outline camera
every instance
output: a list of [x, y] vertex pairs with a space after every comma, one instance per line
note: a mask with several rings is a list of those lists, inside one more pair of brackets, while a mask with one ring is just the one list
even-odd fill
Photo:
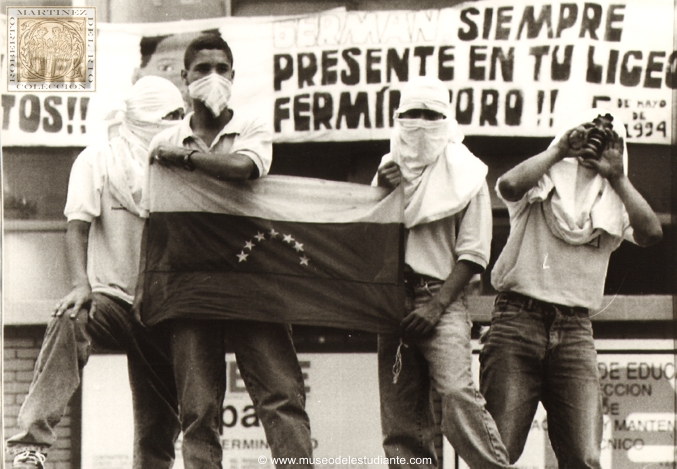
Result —
[[605, 115], [599, 115], [592, 121], [592, 125], [588, 131], [586, 140], [582, 146], [583, 150], [581, 157], [585, 159], [599, 159], [602, 153], [606, 147], [613, 128], [613, 117], [608, 113]]

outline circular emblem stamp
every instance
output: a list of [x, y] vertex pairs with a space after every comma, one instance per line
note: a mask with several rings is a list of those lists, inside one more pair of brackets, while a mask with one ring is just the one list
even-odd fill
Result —
[[7, 59], [7, 81], [8, 91], [43, 91], [52, 90], [75, 91], [94, 91], [96, 75], [96, 12], [94, 7], [70, 8], [30, 8], [8, 7], [7, 26]]
[[69, 20], [53, 18], [46, 20], [29, 20], [20, 22], [19, 51], [19, 79], [27, 81], [58, 81], [85, 82], [85, 18], [74, 18]]

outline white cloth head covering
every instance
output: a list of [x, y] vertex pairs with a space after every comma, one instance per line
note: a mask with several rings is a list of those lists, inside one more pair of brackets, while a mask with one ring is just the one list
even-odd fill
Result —
[[[442, 219], [461, 211], [480, 190], [487, 174], [487, 167], [462, 144], [464, 137], [451, 113], [448, 88], [440, 80], [430, 77], [415, 77], [403, 88], [399, 106], [395, 113], [395, 123], [391, 138], [391, 152], [384, 157], [381, 164], [391, 161], [397, 163], [402, 174], [405, 198], [404, 226], [409, 227]], [[401, 118], [400, 114], [413, 109], [427, 109], [444, 115], [444, 119], [433, 121]]]
[[432, 77], [422, 76], [414, 78], [408, 82], [402, 90], [398, 109], [395, 112], [396, 116], [409, 110], [416, 109], [425, 109], [434, 111], [442, 114], [446, 117], [450, 117], [449, 95], [449, 91], [442, 81]]
[[150, 141], [159, 132], [178, 123], [180, 121], [162, 120], [166, 115], [184, 107], [183, 99], [177, 87], [163, 77], [147, 76], [137, 80], [125, 102], [125, 108], [117, 115], [121, 122], [118, 136], [109, 141], [107, 155], [108, 183], [112, 195], [129, 211], [142, 216], [146, 213], [140, 206]]
[[[530, 200], [543, 200], [544, 215], [552, 234], [570, 244], [577, 245], [589, 243], [603, 231], [622, 240], [626, 228], [629, 224], [627, 212], [621, 199], [611, 186], [608, 180], [592, 169], [580, 165], [578, 158], [566, 158], [551, 167], [541, 179], [530, 196]], [[583, 124], [590, 123], [599, 115], [611, 114], [613, 118], [613, 129], [623, 140], [623, 164], [626, 175], [628, 166], [627, 160], [628, 154], [625, 142], [626, 132], [622, 121], [607, 110], [594, 108], [579, 114], [562, 128], [549, 146], [554, 145], [567, 131]], [[547, 198], [552, 191], [552, 197]]]

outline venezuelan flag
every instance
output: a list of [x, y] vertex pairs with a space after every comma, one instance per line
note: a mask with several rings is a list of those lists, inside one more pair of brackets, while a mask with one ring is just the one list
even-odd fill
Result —
[[285, 176], [270, 176], [247, 182], [226, 182], [195, 172], [153, 165], [150, 169], [150, 183], [147, 195], [150, 212], [143, 244], [137, 303], [141, 319], [150, 326], [171, 318], [218, 319], [242, 319], [324, 326], [380, 332], [396, 329], [404, 313], [402, 195], [399, 190], [389, 193], [383, 189], [358, 184]]

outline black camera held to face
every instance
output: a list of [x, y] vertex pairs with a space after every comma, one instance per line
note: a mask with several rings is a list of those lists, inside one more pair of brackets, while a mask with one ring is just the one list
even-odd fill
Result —
[[585, 159], [600, 159], [603, 152], [613, 134], [613, 116], [607, 113], [605, 116], [599, 115], [593, 120], [591, 124], [586, 124], [585, 127], [588, 128], [586, 141], [582, 145], [583, 151], [580, 156]]

